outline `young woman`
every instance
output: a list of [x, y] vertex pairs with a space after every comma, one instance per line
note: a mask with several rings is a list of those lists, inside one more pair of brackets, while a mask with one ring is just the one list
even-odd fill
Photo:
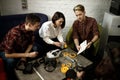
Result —
[[65, 43], [63, 39], [62, 32], [63, 27], [64, 29], [65, 23], [65, 17], [63, 13], [59, 12], [55, 12], [52, 18], [52, 21], [48, 21], [44, 23], [43, 24], [39, 30], [39, 35], [41, 39], [40, 40], [42, 41], [39, 41], [40, 43], [39, 42], [40, 46], [39, 45], [40, 50], [39, 48], [40, 52], [41, 52], [45, 53], [51, 50], [58, 49], [60, 49]]

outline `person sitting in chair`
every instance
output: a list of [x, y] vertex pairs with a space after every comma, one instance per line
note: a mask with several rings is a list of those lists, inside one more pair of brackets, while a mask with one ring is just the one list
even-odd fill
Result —
[[87, 49], [86, 49], [84, 54], [81, 54], [84, 56], [89, 59], [89, 60], [94, 61], [94, 53], [93, 55], [94, 51], [94, 47], [93, 44], [99, 37], [99, 32], [97, 24], [97, 22], [94, 18], [86, 16], [85, 15], [85, 9], [83, 5], [79, 4], [76, 6], [75, 6], [73, 10], [77, 18], [74, 22], [72, 28], [73, 26], [73, 37], [74, 43], [76, 47], [76, 51], [79, 51], [81, 47], [80, 44], [82, 42], [85, 40], [87, 40]]

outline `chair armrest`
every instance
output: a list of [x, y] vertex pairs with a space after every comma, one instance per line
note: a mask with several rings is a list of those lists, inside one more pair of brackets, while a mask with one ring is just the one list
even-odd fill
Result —
[[95, 44], [93, 44], [95, 48], [94, 53], [95, 56], [97, 54], [99, 49], [101, 36], [102, 32], [102, 27], [99, 23], [98, 25], [98, 28], [100, 35], [99, 39], [95, 42], [93, 43]]
[[73, 49], [74, 51], [75, 47], [74, 42], [72, 36], [72, 32], [73, 30], [71, 26], [66, 36], [66, 42], [69, 48]]

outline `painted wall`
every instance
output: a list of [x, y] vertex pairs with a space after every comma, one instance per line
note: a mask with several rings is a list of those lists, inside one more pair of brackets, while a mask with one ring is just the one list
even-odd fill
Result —
[[86, 10], [86, 15], [89, 16], [94, 17], [97, 21], [98, 23], [102, 23], [103, 18], [104, 16], [104, 12], [109, 12], [109, 8], [110, 6], [111, 0], [27, 0], [28, 4], [28, 9], [24, 10], [23, 8], [22, 10], [21, 0], [0, 0], [1, 10], [1, 15], [6, 15], [19, 14], [33, 12], [46, 13], [44, 14], [48, 15], [49, 19], [50, 20], [52, 16], [55, 13], [53, 12], [59, 11], [63, 12], [66, 18], [66, 26], [63, 31], [64, 35], [64, 38], [67, 33], [69, 29], [72, 25], [73, 22], [76, 18], [75, 14], [74, 16], [73, 7], [76, 6], [78, 4], [83, 4], [85, 6]]

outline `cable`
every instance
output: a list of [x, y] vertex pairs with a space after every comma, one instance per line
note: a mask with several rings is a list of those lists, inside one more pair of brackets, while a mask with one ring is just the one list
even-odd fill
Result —
[[39, 77], [43, 80], [45, 80], [36, 69], [36, 68], [33, 67], [33, 69]]

